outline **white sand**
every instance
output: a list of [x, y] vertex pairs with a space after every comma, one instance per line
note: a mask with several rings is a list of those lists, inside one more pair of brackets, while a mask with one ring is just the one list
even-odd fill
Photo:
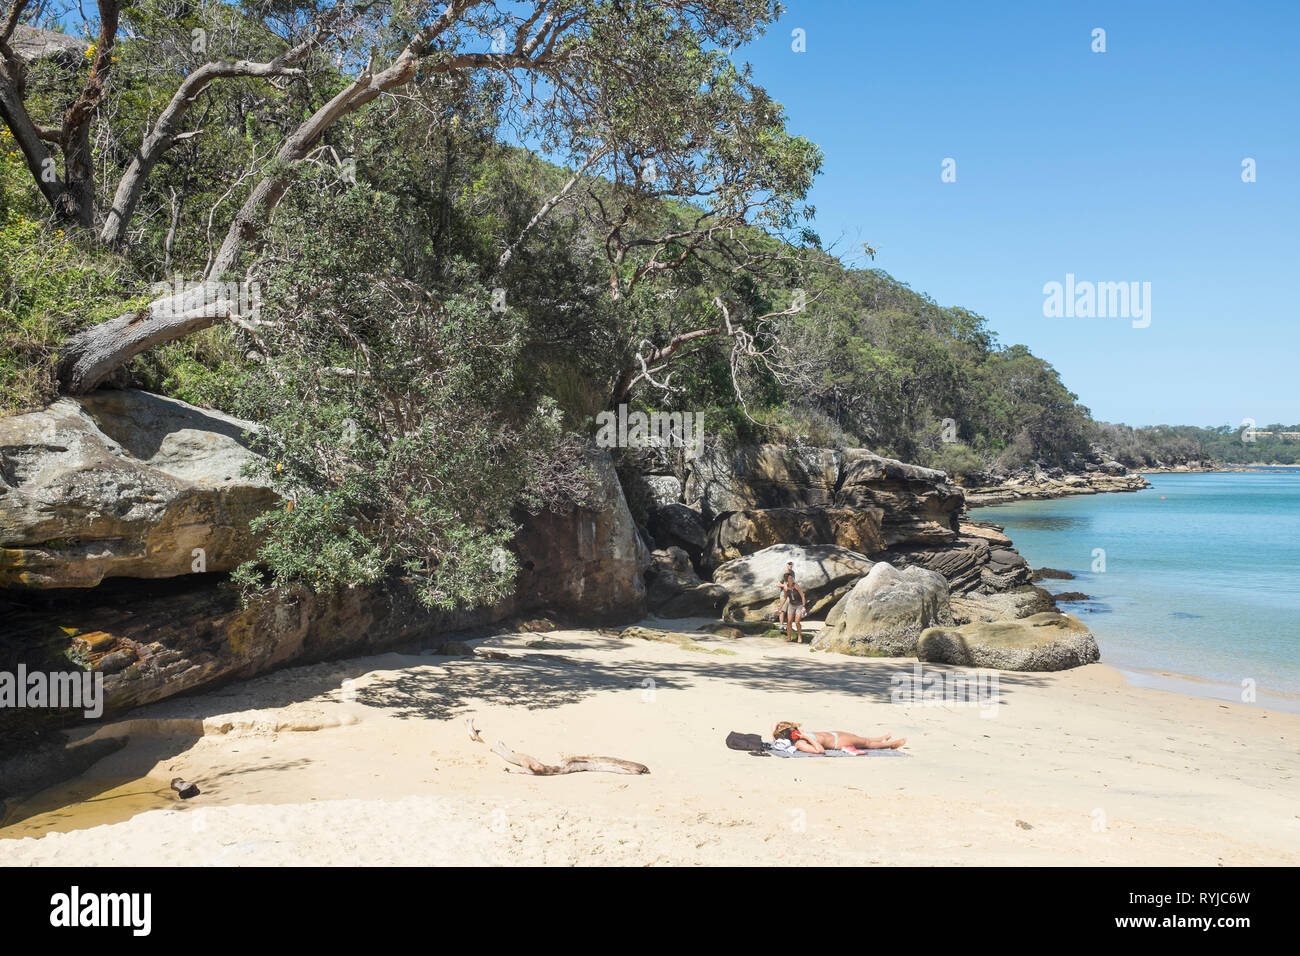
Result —
[[[1300, 862], [1300, 716], [1131, 686], [1104, 664], [1056, 674], [1002, 674], [997, 709], [891, 704], [891, 674], [911, 672], [915, 662], [818, 654], [767, 639], [706, 640], [716, 655], [584, 630], [547, 634], [545, 648], [528, 648], [538, 635], [502, 635], [477, 644], [511, 654], [511, 660], [388, 655], [289, 670], [215, 692], [139, 711], [132, 742], [77, 781], [84, 803], [0, 830], [0, 864], [149, 865], [400, 864], [1292, 864]], [[776, 719], [800, 720], [806, 728], [906, 735], [910, 756], [791, 760], [753, 757], [724, 747], [728, 730], [769, 734]], [[501, 759], [468, 737], [462, 718], [470, 712], [485, 736], [549, 762], [568, 752], [618, 756], [650, 766], [647, 776], [586, 773], [544, 778], [505, 773]], [[203, 795], [181, 804], [165, 787], [173, 775], [197, 782]], [[52, 824], [81, 828], [29, 838]]]

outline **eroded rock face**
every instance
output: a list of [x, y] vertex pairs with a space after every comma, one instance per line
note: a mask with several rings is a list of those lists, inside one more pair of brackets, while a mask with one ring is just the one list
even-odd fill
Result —
[[720, 614], [730, 595], [721, 585], [702, 583], [695, 571], [687, 554], [681, 548], [671, 547], [652, 552], [652, 563], [646, 573], [647, 605], [652, 613], [662, 618], [712, 617]]
[[261, 481], [241, 475], [245, 465], [255, 459], [242, 435], [251, 423], [142, 391], [105, 391], [74, 399], [64, 397], [41, 411], [0, 419], [0, 587], [50, 588], [93, 587], [107, 577], [163, 578], [205, 571], [227, 571], [253, 556], [258, 544], [247, 528], [252, 519], [278, 503], [278, 497]]
[[813, 642], [813, 648], [857, 655], [911, 656], [914, 652], [921, 633], [933, 625], [953, 624], [947, 580], [937, 572], [914, 566], [901, 571], [881, 561], [835, 605], [827, 619], [827, 626]]
[[648, 529], [659, 548], [676, 547], [686, 552], [694, 562], [699, 562], [704, 554], [708, 543], [708, 535], [698, 513], [679, 502], [653, 507], [649, 512]]
[[546, 607], [580, 622], [603, 623], [639, 618], [646, 613], [645, 571], [651, 564], [650, 552], [637, 531], [608, 451], [592, 449], [587, 453], [601, 480], [601, 510], [575, 509], [565, 516], [546, 512], [527, 518], [514, 544], [522, 563], [516, 584], [516, 610]]
[[768, 619], [775, 613], [780, 599], [778, 585], [788, 562], [793, 562], [796, 581], [805, 593], [810, 614], [827, 607], [844, 594], [854, 582], [868, 573], [876, 563], [864, 555], [834, 545], [802, 546], [782, 544], [725, 563], [714, 570], [714, 582], [725, 588], [731, 596], [723, 615], [727, 620], [756, 621]]
[[1088, 628], [1072, 616], [1055, 612], [1044, 612], [1017, 620], [967, 624], [957, 627], [932, 627], [923, 632], [917, 645], [916, 654], [919, 660], [957, 665], [1021, 671], [1055, 671], [1088, 664], [1101, 659], [1097, 643]]
[[[11, 587], [0, 587], [0, 671], [20, 664], [49, 671], [87, 667], [105, 675], [108, 708], [115, 712], [229, 679], [249, 677], [284, 664], [374, 650], [536, 610], [552, 611], [574, 621], [601, 623], [638, 619], [647, 612], [644, 579], [650, 555], [637, 532], [608, 451], [588, 451], [602, 484], [598, 507], [526, 517], [514, 544], [521, 566], [514, 595], [494, 606], [447, 613], [422, 607], [401, 579], [324, 594], [301, 590], [257, 599], [245, 608], [217, 574], [193, 575], [191, 547], [206, 548], [208, 572], [227, 569], [256, 554], [246, 523], [279, 500], [267, 488], [238, 476], [251, 454], [239, 438], [246, 424], [143, 392], [104, 392], [75, 401], [62, 400], [39, 413], [0, 420], [3, 486], [0, 501], [1, 566]], [[69, 715], [47, 710], [22, 713], [53, 725], [68, 723]], [[14, 711], [0, 712], [0, 736], [15, 729]]]
[[715, 445], [707, 448], [704, 453], [692, 460], [684, 491], [685, 503], [699, 509], [708, 521], [727, 511], [773, 508], [796, 508], [831, 505], [838, 482], [841, 453], [830, 449], [769, 445], [743, 446], [728, 452]]
[[747, 510], [728, 513], [719, 518], [710, 532], [705, 564], [710, 568], [780, 543], [803, 545], [837, 545], [861, 554], [870, 554], [886, 548], [882, 526], [884, 511], [878, 508], [855, 510], [844, 508], [773, 508]]
[[841, 478], [835, 499], [836, 506], [855, 509], [878, 508], [883, 512], [882, 532], [888, 546], [909, 542], [944, 543], [957, 539], [958, 517], [965, 503], [961, 489], [948, 481], [945, 473], [884, 458], [863, 449], [849, 449], [844, 452]]

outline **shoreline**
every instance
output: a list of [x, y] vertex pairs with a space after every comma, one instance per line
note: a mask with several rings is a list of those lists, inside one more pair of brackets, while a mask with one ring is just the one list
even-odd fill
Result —
[[[891, 679], [916, 667], [914, 659], [862, 658], [818, 652], [769, 638], [700, 636], [700, 650], [591, 630], [499, 635], [474, 640], [470, 658], [394, 653], [288, 669], [217, 691], [155, 704], [130, 717], [134, 736], [78, 779], [81, 802], [0, 830], [0, 865], [265, 865], [298, 864], [933, 865], [1239, 865], [1300, 863], [1300, 821], [1293, 800], [1300, 715], [1133, 686], [1113, 666], [1098, 664], [1052, 673], [999, 672], [995, 706], [891, 700]], [[827, 761], [756, 759], [723, 745], [728, 731], [769, 734], [776, 719], [804, 721], [806, 726], [907, 736], [906, 757]], [[604, 754], [646, 763], [647, 776], [588, 773], [546, 778], [509, 774], [487, 746], [469, 740], [464, 721], [469, 714], [485, 737], [549, 761], [564, 752]], [[172, 775], [198, 783], [201, 796], [182, 802], [165, 788]], [[967, 669], [925, 664], [925, 672], [962, 673]]]

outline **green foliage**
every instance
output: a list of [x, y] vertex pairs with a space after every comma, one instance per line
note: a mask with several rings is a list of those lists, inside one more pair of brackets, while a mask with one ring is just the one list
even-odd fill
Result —
[[73, 332], [147, 302], [121, 260], [87, 243], [84, 238], [50, 227], [42, 218], [44, 211], [34, 199], [29, 176], [7, 129], [0, 127], [0, 414], [32, 408], [50, 400], [56, 391], [53, 372], [60, 344]]

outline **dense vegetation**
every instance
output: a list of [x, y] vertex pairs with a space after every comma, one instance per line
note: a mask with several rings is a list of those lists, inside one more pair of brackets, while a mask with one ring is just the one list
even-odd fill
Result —
[[[306, 4], [143, 1], [121, 9], [121, 31], [88, 44], [83, 57], [61, 55], [24, 65], [23, 113], [7, 98], [0, 134], [0, 414], [38, 405], [70, 386], [60, 360], [88, 334], [171, 301], [188, 280], [231, 281], [247, 299], [122, 361], [108, 381], [140, 386], [256, 420], [269, 475], [291, 506], [264, 519], [269, 541], [258, 562], [237, 574], [248, 589], [301, 582], [320, 587], [371, 581], [397, 567], [409, 573], [427, 603], [449, 607], [493, 599], [509, 587], [513, 570], [507, 549], [521, 509], [562, 509], [587, 502], [593, 480], [582, 452], [597, 412], [625, 401], [645, 408], [703, 410], [711, 437], [854, 445], [961, 473], [1041, 463], [1079, 465], [1100, 444], [1130, 464], [1198, 457], [1236, 458], [1208, 431], [1097, 426], [1050, 365], [1020, 346], [1001, 346], [980, 315], [937, 304], [878, 270], [848, 268], [820, 248], [802, 202], [821, 162], [814, 145], [786, 131], [783, 111], [722, 50], [769, 24], [775, 8], [762, 0], [704, 0], [691, 4], [542, 1], [537, 19], [464, 0], [446, 7], [464, 19], [435, 43], [417, 44], [443, 7], [361, 6], [343, 27]], [[232, 75], [196, 93], [123, 214], [121, 197], [180, 81], [209, 61], [274, 60], [327, 28], [334, 31], [277, 75]], [[58, 189], [32, 176], [34, 145], [17, 139], [28, 116], [54, 130], [98, 82], [86, 127], [94, 168], [78, 172], [75, 136], [65, 136]], [[544, 53], [507, 62], [456, 52], [506, 33], [508, 52], [536, 28]], [[388, 76], [414, 48], [419, 64], [370, 101], [354, 94], [367, 75]], [[293, 138], [339, 101], [347, 104], [296, 154]], [[391, 69], [356, 61], [362, 47], [389, 54]]]

